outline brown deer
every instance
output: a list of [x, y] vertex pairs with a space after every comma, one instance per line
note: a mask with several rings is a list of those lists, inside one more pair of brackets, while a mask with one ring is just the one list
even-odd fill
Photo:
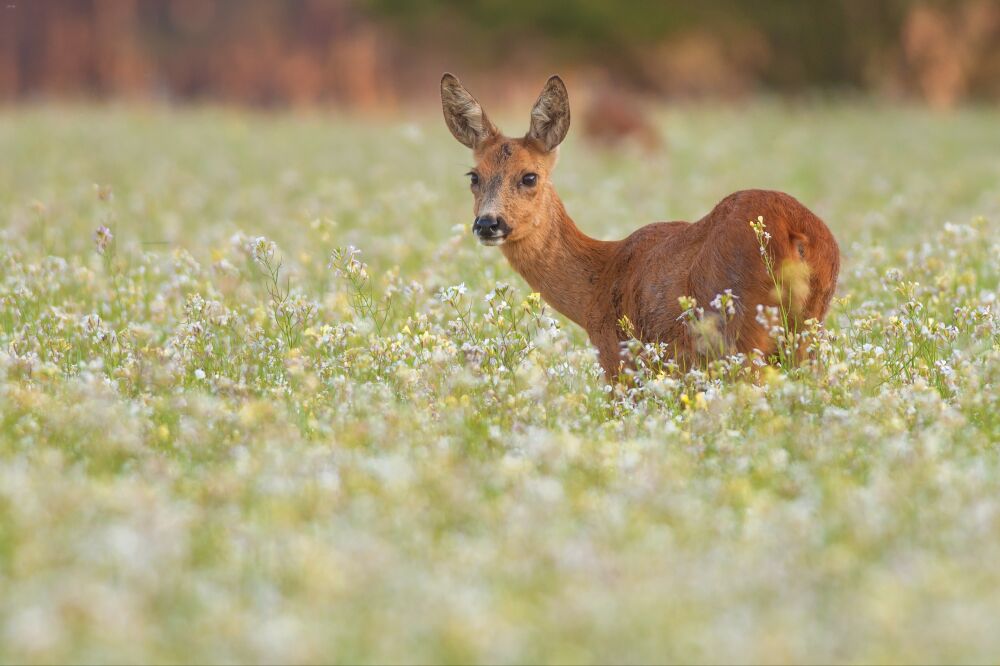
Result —
[[586, 108], [583, 120], [583, 133], [586, 138], [596, 145], [609, 148], [633, 140], [646, 152], [653, 153], [663, 148], [663, 139], [654, 125], [643, 111], [642, 106], [630, 96], [610, 86], [605, 86], [594, 95]]
[[[498, 246], [514, 269], [555, 309], [585, 329], [597, 351], [608, 382], [614, 382], [622, 369], [621, 344], [630, 334], [644, 342], [667, 343], [686, 365], [697, 363], [705, 353], [685, 319], [680, 297], [692, 298], [705, 305], [729, 288], [736, 299], [730, 315], [712, 322], [729, 352], [773, 354], [776, 342], [757, 320], [757, 306], [785, 306], [793, 325], [825, 316], [835, 289], [839, 266], [839, 247], [826, 225], [792, 196], [776, 191], [748, 190], [727, 195], [708, 215], [696, 222], [659, 222], [642, 227], [621, 241], [600, 241], [581, 233], [567, 213], [550, 179], [559, 147], [570, 126], [568, 92], [559, 76], [549, 78], [531, 112], [530, 130], [523, 138], [508, 138], [498, 131], [477, 101], [452, 74], [442, 76], [441, 95], [445, 120], [454, 137], [472, 150], [476, 164], [469, 174], [474, 200], [473, 231], [483, 245]], [[750, 223], [762, 216], [769, 237], [764, 251]], [[632, 328], [626, 332], [620, 324], [626, 316]], [[762, 256], [765, 252], [774, 270], [769, 272]]]

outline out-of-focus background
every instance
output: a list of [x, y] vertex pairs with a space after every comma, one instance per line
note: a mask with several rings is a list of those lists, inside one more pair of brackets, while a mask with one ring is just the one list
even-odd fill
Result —
[[[0, 0], [0, 663], [858, 663], [982, 663], [1000, 655], [1000, 299], [1000, 2], [871, 0], [700, 2], [499, 1]], [[805, 331], [813, 363], [780, 371], [723, 358], [685, 374], [643, 353], [641, 380], [616, 390], [605, 384], [584, 330], [544, 306], [496, 248], [481, 247], [471, 235], [470, 151], [452, 138], [441, 117], [437, 86], [444, 69], [457, 73], [503, 131], [519, 134], [545, 77], [558, 71], [568, 82], [574, 120], [551, 179], [579, 228], [598, 239], [617, 239], [654, 220], [696, 220], [734, 190], [756, 187], [788, 191], [827, 222], [842, 249], [838, 292], [823, 326]], [[786, 341], [784, 330], [760, 313], [772, 336]]]
[[865, 92], [949, 107], [961, 102], [1000, 99], [1000, 4], [991, 0], [932, 2], [909, 0], [834, 0], [818, 2], [716, 0], [696, 3], [586, 0], [570, 3], [529, 0], [432, 0], [416, 3], [381, 0], [4, 0], [0, 9], [0, 99], [71, 98], [117, 98], [222, 102], [262, 106], [333, 104], [365, 109], [388, 109], [435, 94], [429, 83], [445, 69], [489, 76], [494, 95], [516, 95], [557, 68], [580, 85], [601, 89], [610, 86], [655, 97], [684, 98], [712, 96], [732, 99], [761, 91], [800, 94], [816, 89]]

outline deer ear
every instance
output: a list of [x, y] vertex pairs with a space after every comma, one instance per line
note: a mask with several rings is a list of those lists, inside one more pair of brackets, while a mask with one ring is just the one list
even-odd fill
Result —
[[445, 121], [451, 132], [459, 142], [473, 150], [499, 132], [487, 117], [478, 101], [463, 87], [457, 78], [449, 73], [444, 73], [441, 82], [441, 97]]
[[551, 76], [546, 83], [531, 112], [531, 124], [527, 137], [535, 140], [541, 143], [547, 151], [551, 151], [563, 141], [568, 131], [570, 123], [570, 112], [568, 94], [565, 85], [559, 76]]

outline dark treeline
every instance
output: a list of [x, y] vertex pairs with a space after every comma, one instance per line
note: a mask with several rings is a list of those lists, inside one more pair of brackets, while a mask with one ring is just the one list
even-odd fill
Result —
[[529, 0], [427, 0], [418, 3], [376, 0], [6, 0], [0, 6], [0, 99], [63, 96], [140, 97], [213, 100], [258, 105], [334, 103], [360, 107], [388, 106], [424, 93], [443, 68], [491, 75], [502, 89], [517, 91], [522, 80], [550, 73], [553, 67], [604, 86], [609, 82], [634, 91], [672, 97], [735, 96], [761, 90], [794, 93], [816, 88], [853, 89], [921, 99], [942, 107], [968, 99], [1000, 98], [1000, 1], [962, 0], [947, 3], [910, 0], [781, 0], [686, 2], [579, 0], [564, 3]]

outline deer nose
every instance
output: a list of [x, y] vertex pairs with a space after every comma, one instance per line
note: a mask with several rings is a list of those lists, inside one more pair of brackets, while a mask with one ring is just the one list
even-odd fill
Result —
[[475, 219], [473, 226], [473, 232], [479, 236], [490, 237], [497, 235], [499, 230], [505, 226], [503, 218], [492, 215], [481, 215]]

